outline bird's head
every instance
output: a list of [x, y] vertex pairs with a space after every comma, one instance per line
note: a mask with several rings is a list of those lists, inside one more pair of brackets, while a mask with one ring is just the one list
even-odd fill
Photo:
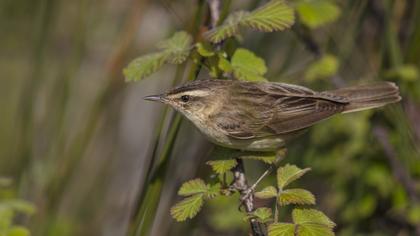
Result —
[[183, 114], [192, 121], [201, 118], [206, 115], [211, 114], [223, 100], [222, 100], [226, 95], [227, 85], [226, 81], [218, 80], [202, 80], [188, 83], [170, 90], [168, 92], [158, 95], [153, 95], [144, 97], [145, 100], [158, 101], [171, 106], [175, 109]]

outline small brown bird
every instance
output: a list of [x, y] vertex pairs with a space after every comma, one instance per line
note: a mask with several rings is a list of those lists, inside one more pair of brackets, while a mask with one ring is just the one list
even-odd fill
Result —
[[225, 147], [250, 151], [274, 151], [284, 146], [286, 141], [310, 126], [335, 114], [352, 112], [379, 107], [400, 101], [399, 90], [395, 84], [390, 82], [379, 82], [373, 84], [349, 87], [330, 91], [317, 92], [302, 86], [272, 82], [264, 82], [260, 83], [235, 80], [212, 80], [194, 81], [173, 89], [163, 94], [144, 97], [145, 100], [158, 101], [170, 105], [194, 123], [212, 142]]

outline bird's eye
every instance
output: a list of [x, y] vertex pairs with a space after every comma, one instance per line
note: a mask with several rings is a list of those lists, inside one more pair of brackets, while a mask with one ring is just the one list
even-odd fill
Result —
[[181, 96], [181, 98], [182, 102], [186, 103], [187, 102], [190, 100], [190, 96], [188, 95], [185, 95]]

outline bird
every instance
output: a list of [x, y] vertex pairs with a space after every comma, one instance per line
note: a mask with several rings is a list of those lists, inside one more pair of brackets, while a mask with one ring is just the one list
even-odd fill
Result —
[[210, 141], [220, 146], [245, 151], [275, 151], [285, 147], [287, 142], [315, 124], [337, 114], [346, 113], [381, 107], [388, 104], [399, 102], [401, 98], [398, 87], [395, 83], [382, 81], [369, 84], [352, 86], [320, 92], [302, 86], [277, 82], [256, 82], [228, 79], [203, 79], [184, 84], [159, 95], [144, 96], [144, 100], [157, 101], [170, 106], [190, 120]]

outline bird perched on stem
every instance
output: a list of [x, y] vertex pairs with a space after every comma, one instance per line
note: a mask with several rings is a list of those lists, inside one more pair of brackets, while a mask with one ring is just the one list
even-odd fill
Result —
[[193, 122], [212, 142], [225, 147], [249, 151], [274, 151], [284, 146], [286, 141], [300, 132], [318, 122], [339, 113], [346, 113], [379, 107], [400, 101], [399, 90], [395, 84], [390, 82], [379, 82], [367, 85], [353, 86], [329, 91], [317, 92], [302, 86], [272, 82], [252, 82], [236, 80], [220, 80], [213, 79], [194, 81], [173, 89], [163, 94], [148, 96], [143, 99], [154, 101], [158, 101], [171, 106]]

